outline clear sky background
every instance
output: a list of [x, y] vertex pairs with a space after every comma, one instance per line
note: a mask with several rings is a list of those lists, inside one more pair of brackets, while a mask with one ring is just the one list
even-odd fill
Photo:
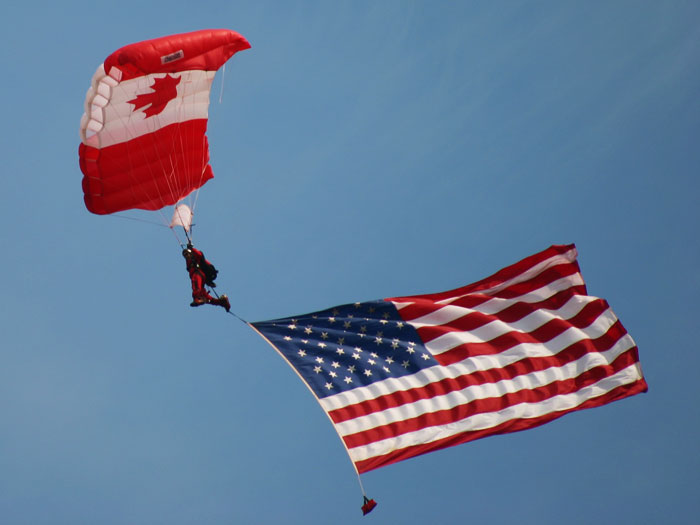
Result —
[[[696, 523], [700, 512], [700, 409], [698, 325], [700, 281], [700, 3], [693, 1], [234, 2], [230, 1], [10, 2], [0, 18], [2, 80], [2, 292], [0, 328], [0, 522], [9, 525], [117, 525], [266, 523], [438, 523], [617, 524]], [[130, 42], [215, 26], [237, 30], [253, 47], [232, 59], [214, 84], [208, 136], [215, 178], [199, 193], [195, 242], [220, 269], [219, 290], [230, 295], [234, 312], [251, 321], [290, 316], [349, 302], [440, 291], [473, 282], [552, 244], [576, 243], [590, 294], [606, 298], [638, 344], [649, 393], [574, 414], [533, 430], [489, 438], [405, 461], [363, 475], [364, 487], [380, 506], [363, 519], [358, 479], [336, 433], [308, 390], [273, 349], [242, 323], [215, 307], [189, 308], [190, 288], [179, 246], [167, 227], [88, 213], [83, 204], [77, 151], [84, 96], [96, 67], [113, 51]]]

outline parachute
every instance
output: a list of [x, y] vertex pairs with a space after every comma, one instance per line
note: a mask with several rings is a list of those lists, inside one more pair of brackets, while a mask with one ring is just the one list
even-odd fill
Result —
[[[127, 45], [109, 55], [95, 73], [86, 95], [84, 113], [81, 120], [79, 154], [85, 205], [90, 212], [102, 215], [134, 209], [157, 210], [176, 204], [213, 178], [206, 135], [210, 88], [217, 70], [236, 53], [251, 46], [239, 33], [224, 28], [173, 35]], [[189, 231], [192, 209], [175, 208], [170, 226], [178, 225]]]

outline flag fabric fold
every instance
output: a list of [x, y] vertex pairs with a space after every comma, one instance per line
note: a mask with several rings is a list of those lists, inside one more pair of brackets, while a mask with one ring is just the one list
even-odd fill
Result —
[[556, 245], [516, 263], [481, 281], [443, 293], [400, 297], [343, 305], [304, 315], [252, 323], [252, 327], [274, 347], [308, 386], [333, 424], [359, 474], [408, 458], [491, 435], [520, 431], [541, 425], [574, 411], [600, 406], [647, 390], [636, 345], [604, 299], [588, 296], [574, 245]]

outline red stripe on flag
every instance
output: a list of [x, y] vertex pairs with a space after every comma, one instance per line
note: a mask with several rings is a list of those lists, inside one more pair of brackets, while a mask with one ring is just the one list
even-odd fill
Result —
[[473, 386], [508, 380], [530, 373], [562, 366], [579, 359], [588, 354], [599, 353], [611, 349], [627, 332], [618, 320], [605, 334], [596, 339], [585, 339], [577, 342], [553, 356], [523, 359], [502, 367], [478, 371], [452, 378], [448, 378], [433, 382], [429, 382], [422, 386], [388, 394], [327, 412], [334, 423], [339, 423], [388, 409], [412, 403], [424, 399], [429, 399]]
[[586, 387], [594, 384], [606, 377], [612, 375], [637, 362], [636, 348], [622, 354], [609, 365], [601, 365], [585, 371], [574, 378], [556, 381], [530, 389], [525, 389], [510, 393], [504, 393], [497, 397], [472, 400], [445, 410], [436, 411], [380, 426], [343, 437], [348, 448], [353, 448], [427, 428], [450, 424], [478, 414], [492, 413], [504, 410], [515, 405], [526, 403], [531, 404], [540, 403], [557, 396], [573, 394]]
[[534, 344], [547, 342], [571, 328], [583, 329], [593, 323], [608, 307], [607, 302], [601, 299], [597, 299], [584, 307], [576, 316], [567, 320], [556, 318], [529, 333], [524, 333], [515, 331], [504, 334], [487, 342], [479, 343], [468, 343], [460, 345], [443, 353], [434, 356], [437, 361], [444, 366], [456, 363], [468, 358], [480, 355], [491, 355], [499, 353], [520, 344], [530, 343]]
[[[553, 257], [567, 255], [569, 261], [574, 262], [576, 258], [576, 251], [575, 247], [572, 243], [571, 245], [555, 245], [543, 251], [528, 257], [518, 262], [499, 271], [491, 276], [466, 286], [440, 293], [420, 295], [419, 298], [437, 302], [443, 300], [489, 289], [511, 280]], [[387, 298], [387, 300], [400, 303], [405, 302], [412, 302], [416, 300], [417, 296], [406, 296], [402, 297]]]
[[417, 329], [419, 335], [422, 341], [427, 343], [447, 333], [454, 332], [464, 332], [473, 330], [495, 321], [510, 323], [516, 322], [530, 314], [542, 310], [558, 310], [575, 295], [581, 295], [576, 292], [581, 287], [575, 287], [564, 290], [542, 301], [530, 303], [519, 301], [494, 314], [488, 314], [477, 311], [472, 311], [459, 318], [444, 325], [424, 326]]
[[[401, 308], [400, 312], [403, 319], [410, 321], [418, 319], [435, 311], [447, 305], [468, 308], [476, 308], [480, 305], [494, 298], [511, 299], [527, 294], [551, 284], [560, 279], [578, 274], [580, 270], [577, 263], [565, 263], [549, 268], [527, 280], [515, 283], [508, 287], [487, 293], [472, 292], [466, 295], [461, 295], [456, 292], [454, 296], [445, 298], [441, 302], [437, 302], [424, 296], [419, 296], [412, 298], [388, 299], [396, 302], [415, 301], [415, 303]], [[586, 292], [584, 284], [568, 288], [574, 290], [584, 296]]]
[[648, 387], [645, 379], [639, 379], [633, 383], [622, 385], [604, 395], [590, 399], [570, 410], [547, 414], [536, 418], [526, 419], [515, 419], [494, 427], [482, 430], [462, 433], [429, 443], [419, 444], [395, 450], [390, 453], [355, 462], [356, 467], [359, 473], [363, 473], [406, 459], [434, 451], [493, 435], [509, 433], [530, 429], [542, 425], [559, 418], [568, 413], [590, 408], [599, 407], [617, 400], [647, 391]]

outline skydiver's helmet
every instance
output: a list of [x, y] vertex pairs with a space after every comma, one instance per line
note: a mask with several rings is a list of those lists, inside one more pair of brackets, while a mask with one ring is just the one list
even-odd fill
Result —
[[183, 257], [187, 259], [193, 256], [193, 245], [191, 242], [187, 242], [187, 246], [182, 252]]

